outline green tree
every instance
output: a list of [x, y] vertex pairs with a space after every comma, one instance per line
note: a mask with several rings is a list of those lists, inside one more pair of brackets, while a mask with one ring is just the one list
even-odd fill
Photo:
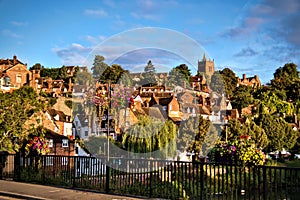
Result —
[[[102, 79], [105, 80], [110, 80], [112, 84], [115, 84], [120, 82], [121, 81], [124, 74], [128, 74], [129, 72], [128, 70], [124, 70], [121, 66], [117, 64], [113, 64], [110, 68], [109, 65], [104, 72], [102, 76]], [[128, 80], [127, 81], [128, 83]]]
[[174, 69], [179, 73], [183, 75], [184, 79], [188, 82], [186, 83], [189, 83], [191, 75], [191, 74], [190, 70], [186, 64], [180, 64], [180, 65], [175, 67]]
[[288, 90], [292, 88], [290, 87], [296, 80], [296, 83], [299, 79], [299, 72], [297, 69], [297, 65], [296, 65], [293, 63], [288, 63], [281, 67], [277, 68], [274, 74], [274, 78], [271, 81], [271, 86], [277, 89], [278, 90], [282, 90], [286, 92], [286, 96], [291, 99], [296, 101], [295, 97], [297, 98], [297, 96], [295, 96], [294, 95], [293, 91], [291, 97]]
[[203, 155], [207, 152], [209, 148], [213, 146], [215, 141], [217, 141], [218, 138], [216, 129], [209, 120], [204, 119], [202, 116], [198, 116], [200, 117], [191, 117], [181, 123], [180, 126], [178, 135], [177, 139], [177, 143], [178, 149], [182, 151], [193, 152], [197, 155]]
[[232, 97], [234, 95], [233, 93], [237, 86], [238, 81], [236, 76], [234, 72], [230, 69], [228, 68], [224, 68], [224, 69], [220, 71], [221, 76], [222, 74], [223, 82], [225, 86], [226, 95], [229, 97]]
[[139, 122], [131, 127], [124, 134], [122, 138], [122, 143], [126, 150], [131, 152], [138, 153], [147, 153], [151, 156], [152, 153], [158, 153], [154, 151], [160, 151], [160, 156], [165, 158], [174, 157], [176, 152], [176, 125], [170, 120], [163, 122], [157, 119], [148, 117], [149, 116], [143, 116], [145, 117], [140, 117]]
[[223, 80], [223, 77], [221, 73], [220, 75], [220, 71], [215, 71], [211, 78], [210, 87], [211, 90], [218, 93], [218, 94], [222, 94], [225, 93], [225, 88]]
[[164, 81], [164, 85], [169, 86], [167, 87], [171, 87], [173, 88], [177, 86], [183, 86], [185, 82], [186, 87], [187, 86], [189, 86], [188, 78], [187, 80], [185, 76], [185, 75], [175, 68], [173, 68], [169, 73], [168, 77], [166, 77]]
[[77, 72], [76, 77], [76, 83], [82, 85], [91, 85], [95, 82], [94, 81], [92, 74], [89, 72], [84, 71], [80, 72], [81, 71]]
[[238, 120], [233, 119], [228, 121], [228, 122], [222, 132], [222, 136], [224, 141], [226, 141], [226, 137], [228, 141], [232, 141], [237, 140], [243, 135], [247, 135], [252, 139], [255, 144], [257, 148], [266, 148], [269, 142], [267, 135], [262, 127], [258, 126], [251, 118], [248, 118], [244, 124], [243, 124]]
[[45, 67], [40, 64], [41, 63], [38, 63], [34, 64], [31, 68], [30, 66], [29, 70], [41, 70]]
[[92, 66], [93, 74], [94, 78], [101, 79], [102, 79], [103, 74], [109, 66], [104, 62], [105, 58], [104, 57], [100, 55], [96, 55], [94, 59], [93, 68]]
[[0, 113], [1, 111], [0, 120], [0, 151], [18, 152], [21, 146], [28, 136], [27, 131], [28, 131], [25, 123], [33, 113], [38, 111], [42, 109], [44, 105], [43, 101], [39, 99], [32, 87], [26, 86], [12, 92], [12, 94], [8, 93], [0, 93]]
[[262, 114], [255, 121], [257, 125], [263, 128], [268, 138], [269, 143], [266, 149], [269, 152], [279, 150], [280, 152], [283, 148], [288, 149], [289, 149], [293, 148], [299, 136], [299, 132], [298, 131], [294, 131], [291, 127], [283, 118], [268, 114]]
[[156, 71], [154, 66], [151, 61], [150, 59], [145, 67], [144, 72], [143, 71], [141, 79], [139, 83], [139, 84], [143, 86], [152, 86], [157, 85], [157, 81], [155, 71]]
[[151, 60], [150, 59], [144, 69], [144, 72], [149, 73], [149, 72], [154, 73], [156, 72], [156, 70], [154, 66], [155, 65], [153, 65]]
[[235, 89], [231, 98], [231, 101], [233, 108], [236, 108], [241, 111], [241, 110], [249, 105], [254, 103], [254, 99], [252, 94], [250, 93], [252, 92], [251, 88], [243, 85], [241, 85]]

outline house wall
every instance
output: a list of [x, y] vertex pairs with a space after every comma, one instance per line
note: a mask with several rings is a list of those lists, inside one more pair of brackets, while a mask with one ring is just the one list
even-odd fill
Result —
[[60, 142], [54, 142], [53, 146], [54, 147], [50, 148], [50, 155], [55, 155], [70, 156], [74, 156], [75, 154], [75, 145], [74, 143], [69, 141], [68, 143], [68, 147], [62, 147], [62, 141], [58, 141]]
[[18, 88], [26, 84], [27, 83], [29, 83], [29, 81], [31, 78], [31, 72], [27, 70], [26, 66], [19, 64], [17, 64], [17, 65], [7, 70], [6, 73], [10, 78], [11, 82], [12, 85]]

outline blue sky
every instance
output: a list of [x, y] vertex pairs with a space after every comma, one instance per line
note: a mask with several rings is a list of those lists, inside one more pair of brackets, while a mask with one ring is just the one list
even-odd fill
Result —
[[[94, 54], [102, 53], [107, 59], [108, 64], [117, 63], [132, 71], [141, 71], [149, 59], [156, 67], [157, 71], [166, 71], [182, 63], [187, 63], [193, 73], [196, 73], [196, 66], [197, 59], [202, 59], [204, 50], [210, 58], [215, 60], [217, 70], [229, 66], [239, 77], [244, 73], [251, 76], [257, 73], [264, 84], [272, 78], [276, 69], [288, 62], [293, 62], [299, 65], [300, 29], [300, 0], [247, 0], [225, 1], [218, 0], [204, 1], [158, 0], [116, 1], [112, 0], [88, 1], [79, 0], [67, 1], [32, 1], [0, 0], [0, 58], [11, 58], [14, 54], [29, 67], [39, 62], [46, 67], [59, 67], [63, 65], [91, 65]], [[160, 34], [149, 34], [154, 30], [161, 30]], [[128, 40], [128, 32], [131, 36]]]

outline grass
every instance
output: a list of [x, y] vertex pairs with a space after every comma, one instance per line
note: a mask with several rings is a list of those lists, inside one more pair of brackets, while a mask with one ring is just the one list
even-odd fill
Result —
[[268, 166], [273, 166], [288, 167], [296, 167], [300, 168], [300, 160], [296, 159], [292, 160], [280, 161], [272, 160], [268, 160], [266, 164]]

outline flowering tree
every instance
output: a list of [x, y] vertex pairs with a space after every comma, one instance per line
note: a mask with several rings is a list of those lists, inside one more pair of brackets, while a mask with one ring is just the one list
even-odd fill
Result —
[[34, 127], [29, 130], [29, 135], [28, 139], [25, 143], [24, 147], [25, 151], [25, 155], [27, 156], [31, 155], [36, 156], [45, 155], [49, 153], [50, 153], [49, 145], [45, 137], [45, 131], [42, 127], [34, 128]]
[[133, 99], [131, 97], [132, 95], [130, 90], [123, 87], [121, 87], [119, 88], [114, 90], [114, 91], [111, 96], [111, 102], [112, 108], [114, 108], [116, 110], [122, 109], [128, 107], [129, 104], [133, 104]]
[[35, 136], [26, 144], [25, 149], [26, 150], [25, 153], [26, 156], [31, 155], [45, 155], [51, 152], [48, 146], [48, 142], [44, 138], [36, 136]]
[[217, 162], [229, 162], [242, 165], [263, 165], [265, 161], [265, 156], [261, 149], [256, 147], [254, 142], [250, 137], [249, 135], [241, 135], [239, 139], [236, 139], [231, 141], [225, 142], [227, 141], [219, 141], [212, 150], [209, 155], [211, 160]]

